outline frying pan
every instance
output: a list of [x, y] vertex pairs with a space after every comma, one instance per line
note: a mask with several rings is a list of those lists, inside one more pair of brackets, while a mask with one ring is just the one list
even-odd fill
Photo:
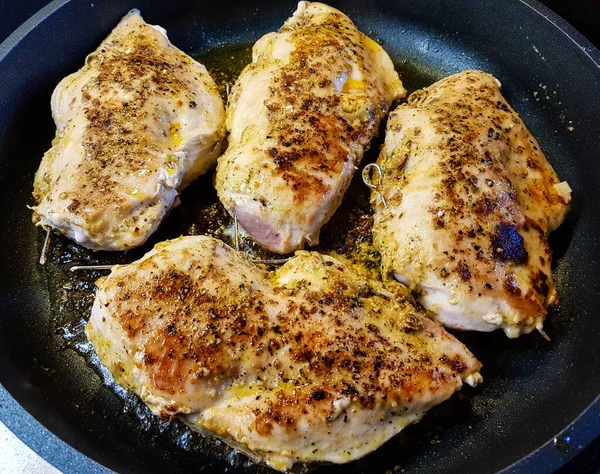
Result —
[[[600, 122], [597, 116], [600, 93], [600, 52], [567, 24], [535, 1], [403, 0], [333, 2], [387, 49], [410, 91], [462, 69], [481, 68], [501, 79], [504, 93], [537, 138], [561, 178], [568, 180], [574, 192], [572, 209], [564, 225], [550, 237], [555, 258], [554, 271], [561, 300], [559, 307], [550, 310], [546, 326], [551, 343], [534, 334], [510, 341], [502, 333], [458, 335], [483, 362], [484, 383], [476, 389], [466, 389], [364, 459], [345, 466], [324, 469], [334, 473], [435, 472], [552, 472], [600, 435], [600, 327], [595, 318], [600, 309], [600, 241], [600, 173], [597, 168]], [[175, 209], [148, 245], [127, 254], [90, 253], [59, 237], [52, 237], [47, 266], [37, 264], [44, 235], [30, 223], [32, 177], [44, 152], [50, 145], [54, 131], [49, 109], [50, 92], [63, 76], [76, 70], [129, 9], [138, 7], [148, 22], [165, 26], [176, 46], [204, 61], [219, 81], [231, 79], [250, 58], [248, 47], [262, 35], [278, 28], [296, 7], [293, 1], [224, 2], [136, 0], [57, 0], [40, 11], [0, 46], [0, 260], [4, 269], [0, 276], [0, 418], [18, 436], [63, 472], [106, 472], [106, 467], [124, 473], [149, 472], [269, 472], [264, 468], [250, 464], [218, 443], [191, 433], [179, 422], [167, 424], [153, 418], [139, 401], [110, 384], [110, 378], [98, 368], [81, 332], [93, 298], [93, 282], [98, 272], [70, 278], [66, 269], [73, 263], [113, 263], [133, 260], [160, 240], [188, 232], [211, 232], [201, 214], [216, 200], [209, 175], [184, 191], [182, 207]], [[363, 189], [355, 182], [344, 200], [340, 215], [367, 204]], [[338, 217], [324, 229], [324, 240], [332, 243], [347, 231]], [[364, 162], [374, 159], [379, 142], [374, 143]]]

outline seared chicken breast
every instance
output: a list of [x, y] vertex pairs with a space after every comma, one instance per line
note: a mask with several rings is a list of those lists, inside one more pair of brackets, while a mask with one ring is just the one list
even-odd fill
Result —
[[153, 233], [169, 210], [178, 203], [178, 192], [198, 176], [206, 172], [216, 161], [225, 132], [224, 107], [216, 86], [205, 68], [170, 43], [164, 29], [146, 24], [137, 11], [133, 9], [118, 25], [94, 53], [89, 55], [83, 68], [62, 80], [52, 95], [52, 113], [58, 130], [51, 149], [45, 154], [35, 177], [33, 194], [38, 204], [33, 207], [33, 221], [41, 227], [55, 229], [88, 248], [106, 250], [125, 250], [142, 244]]
[[305, 241], [314, 246], [318, 241], [319, 231], [339, 206], [355, 170], [392, 101], [405, 95], [405, 91], [389, 57], [379, 45], [360, 32], [348, 17], [337, 10], [321, 3], [300, 2], [296, 11], [278, 32], [267, 34], [254, 45], [252, 63], [245, 68], [233, 88], [229, 100], [227, 114], [227, 128], [229, 132], [229, 147], [218, 163], [215, 183], [220, 200], [252, 239], [273, 252], [287, 253], [302, 247]]
[[421, 292], [421, 303], [448, 327], [487, 332], [501, 327], [510, 338], [542, 328], [547, 306], [557, 298], [551, 272], [551, 254], [546, 235], [561, 224], [569, 207], [571, 189], [566, 182], [560, 182], [536, 141], [517, 114], [501, 95], [499, 82], [491, 75], [478, 71], [466, 71], [447, 78], [411, 95], [407, 103], [399, 107], [390, 115], [384, 147], [377, 161], [384, 175], [379, 191], [387, 203], [387, 209], [376, 190], [371, 195], [375, 210], [374, 241], [381, 253], [384, 271]]
[[410, 423], [418, 421], [426, 410], [450, 397], [465, 382], [473, 385], [481, 380], [479, 362], [460, 342], [418, 310], [405, 287], [393, 281], [386, 285], [365, 278], [351, 266], [331, 257], [302, 251], [275, 272], [252, 263], [249, 257], [208, 236], [189, 236], [159, 244], [138, 262], [114, 268], [109, 276], [98, 280], [98, 290], [86, 333], [99, 356], [119, 384], [138, 394], [155, 414], [165, 419], [178, 415], [193, 429], [216, 436], [256, 460], [284, 472], [298, 463], [326, 462], [345, 463], [371, 452]]

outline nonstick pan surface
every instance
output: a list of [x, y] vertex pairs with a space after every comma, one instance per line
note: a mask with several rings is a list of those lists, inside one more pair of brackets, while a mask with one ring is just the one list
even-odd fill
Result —
[[[572, 209], [564, 225], [551, 237], [561, 307], [551, 310], [545, 328], [553, 341], [547, 343], [538, 333], [510, 341], [502, 333], [458, 335], [483, 362], [484, 383], [475, 389], [466, 388], [364, 460], [343, 466], [321, 468], [324, 472], [347, 473], [420, 472], [550, 472], [562, 465], [600, 434], [600, 326], [596, 321], [600, 308], [600, 173], [597, 166], [599, 154], [600, 53], [572, 28], [535, 1], [499, 1], [489, 0], [363, 1], [331, 2], [349, 15], [363, 31], [378, 40], [393, 58], [409, 92], [462, 69], [484, 69], [502, 80], [504, 94], [528, 125], [561, 178], [569, 181], [574, 192]], [[277, 29], [296, 7], [293, 1], [228, 2], [200, 1], [97, 1], [59, 0], [44, 8], [0, 46], [0, 366], [0, 419], [30, 446], [64, 472], [102, 472], [107, 470], [90, 459], [118, 472], [269, 472], [228, 451], [223, 445], [191, 433], [179, 422], [167, 424], [154, 419], [137, 399], [116, 388], [99, 368], [82, 333], [93, 298], [93, 282], [100, 273], [67, 276], [70, 263], [126, 262], [138, 257], [158, 241], [184, 233], [217, 232], [213, 223], [226, 218], [217, 204], [209, 175], [183, 192], [182, 203], [144, 247], [126, 254], [90, 253], [60, 237], [53, 237], [47, 266], [37, 264], [44, 234], [29, 222], [33, 174], [54, 135], [49, 103], [51, 92], [62, 77], [80, 68], [85, 59], [130, 8], [139, 8], [147, 22], [164, 26], [174, 44], [204, 62], [224, 87], [249, 59], [249, 46], [263, 34]], [[324, 245], [337, 246], [356, 222], [355, 209], [368, 213], [365, 189], [354, 182], [338, 215], [324, 231]], [[375, 158], [380, 139], [365, 158], [365, 163]]]

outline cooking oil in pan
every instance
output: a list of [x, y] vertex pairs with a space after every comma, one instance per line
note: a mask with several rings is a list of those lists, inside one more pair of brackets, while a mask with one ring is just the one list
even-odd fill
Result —
[[215, 81], [223, 98], [226, 99], [226, 94], [231, 88], [244, 67], [252, 61], [252, 44], [242, 44], [240, 45], [228, 45], [215, 48], [207, 52], [200, 54], [192, 54], [193, 57], [207, 68], [211, 76]]

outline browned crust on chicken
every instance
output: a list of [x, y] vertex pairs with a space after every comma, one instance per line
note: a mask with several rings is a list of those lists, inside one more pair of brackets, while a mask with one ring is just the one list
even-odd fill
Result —
[[375, 242], [382, 252], [385, 269], [405, 279], [413, 286], [433, 286], [431, 275], [437, 275], [436, 288], [456, 295], [455, 302], [488, 297], [506, 301], [514, 311], [502, 310], [508, 318], [505, 323], [519, 328], [517, 332], [528, 332], [543, 321], [547, 307], [556, 297], [550, 269], [551, 253], [547, 239], [548, 232], [560, 225], [568, 209], [571, 191], [561, 192], [558, 178], [524, 123], [501, 95], [498, 82], [491, 76], [479, 71], [466, 71], [445, 79], [410, 96], [407, 103], [391, 114], [385, 146], [378, 161], [383, 170], [382, 192], [391, 209], [382, 209], [377, 192], [372, 195], [377, 208]]
[[267, 249], [280, 253], [287, 253], [302, 247], [305, 242], [316, 245], [320, 229], [339, 205], [355, 170], [383, 118], [394, 100], [404, 96], [405, 92], [390, 59], [378, 44], [361, 33], [346, 15], [331, 7], [318, 3], [300, 2], [298, 9], [279, 31], [264, 36], [254, 46], [252, 63], [246, 67], [234, 85], [228, 106], [229, 149], [219, 160], [215, 182], [219, 197], [229, 212], [237, 216], [240, 224], [251, 237]]
[[[406, 288], [393, 282], [385, 286], [366, 279], [345, 263], [314, 253], [302, 252], [275, 272], [270, 272], [219, 241], [205, 237], [188, 237], [162, 244], [137, 263], [115, 269], [109, 277], [100, 281], [92, 318], [86, 332], [118, 382], [141, 395], [155, 413], [165, 418], [180, 414], [194, 426], [213, 433], [274, 466], [283, 459], [284, 464], [329, 459], [351, 459], [372, 450], [436, 403], [443, 401], [463, 384], [478, 382], [480, 365], [464, 346], [418, 310]], [[337, 438], [351, 425], [357, 439]], [[340, 447], [338, 452], [331, 449], [332, 444]]]
[[[156, 37], [147, 33], [148, 25], [139, 25], [137, 33], [128, 39], [133, 45], [132, 51], [124, 51], [119, 45], [119, 37], [109, 42], [94, 55], [106, 55], [102, 61], [90, 56], [88, 62], [98, 61], [96, 78], [85, 86], [81, 98], [81, 110], [89, 122], [82, 141], [88, 159], [78, 166], [78, 171], [87, 179], [80, 181], [77, 204], [68, 209], [74, 214], [94, 213], [98, 208], [121, 204], [125, 201], [114, 190], [120, 186], [119, 175], [133, 174], [145, 170], [157, 172], [160, 168], [152, 169], [152, 164], [159, 149], [155, 144], [157, 140], [156, 131], [145, 128], [139, 129], [136, 125], [141, 122], [159, 122], [161, 118], [155, 109], [146, 107], [147, 102], [161, 96], [168, 100], [172, 97], [179, 97], [172, 105], [176, 108], [196, 108], [193, 91], [198, 80], [196, 76], [185, 76], [182, 72], [191, 59], [185, 55], [164, 55]], [[120, 95], [122, 91], [134, 94], [134, 99], [130, 101], [106, 101], [106, 97]], [[160, 138], [161, 142], [172, 141], [178, 132], [170, 129], [165, 136]], [[177, 151], [177, 143], [172, 143], [165, 153]], [[95, 90], [95, 99], [87, 91], [89, 86]], [[34, 192], [34, 197], [39, 200], [43, 197]]]
[[[290, 382], [296, 387], [296, 396], [270, 400], [267, 406], [258, 410], [262, 419], [292, 426], [305, 405], [319, 406], [321, 401], [340, 395], [348, 396], [366, 409], [387, 402], [410, 403], [413, 398], [466, 371], [468, 366], [459, 354], [449, 356], [443, 353], [432, 359], [431, 354], [424, 352], [419, 337], [434, 337], [440, 330], [419, 313], [406, 291], [399, 285], [392, 285], [394, 293], [379, 293], [375, 285], [357, 276], [342, 263], [315, 253], [300, 257], [292, 263], [307, 272], [317, 271], [327, 283], [326, 288], [313, 288], [308, 280], [296, 282], [293, 286], [275, 286], [273, 292], [279, 299], [287, 302], [272, 319], [268, 309], [278, 302], [252, 288], [260, 280], [267, 280], [270, 276], [262, 267], [245, 274], [241, 284], [231, 280], [233, 269], [248, 266], [248, 260], [221, 244], [215, 244], [228, 253], [232, 263], [224, 265], [203, 264], [193, 261], [185, 268], [162, 271], [151, 258], [136, 266], [135, 271], [146, 275], [142, 283], [136, 278], [121, 277], [114, 284], [110, 279], [102, 285], [102, 290], [112, 294], [110, 310], [130, 339], [139, 334], [145, 339], [143, 365], [150, 373], [154, 388], [173, 394], [181, 393], [207, 372], [231, 379], [244, 375], [244, 368], [231, 361], [265, 352], [272, 356], [289, 344], [292, 365], [280, 367], [274, 383]], [[376, 320], [364, 326], [360, 319], [366, 308], [392, 305], [399, 320]], [[388, 334], [390, 330], [410, 341], [403, 348]], [[295, 405], [297, 411], [279, 420], [279, 410]], [[206, 291], [206, 280], [219, 283], [219, 292]], [[148, 315], [158, 315], [157, 326], [147, 328]], [[271, 366], [259, 369], [257, 375], [268, 379]], [[348, 316], [358, 322], [349, 326]]]
[[[366, 76], [361, 87], [370, 92], [372, 103], [366, 104], [368, 108], [356, 112], [366, 116], [359, 121], [348, 120], [347, 112], [342, 109], [340, 94], [330, 95], [332, 58], [335, 58], [334, 67], [347, 66], [358, 60], [361, 64], [357, 68], [362, 69], [364, 41], [356, 32], [345, 15], [332, 10], [324, 21], [314, 22], [308, 14], [292, 25], [284, 25], [280, 33], [293, 32], [295, 49], [291, 52], [289, 62], [279, 70], [269, 89], [270, 94], [264, 105], [267, 109], [270, 127], [267, 138], [274, 140], [274, 145], [268, 151], [267, 159], [271, 160], [285, 181], [294, 191], [293, 202], [305, 201], [307, 195], [332, 192], [332, 187], [319, 178], [319, 173], [325, 173], [333, 179], [340, 174], [345, 162], [352, 160], [356, 166], [362, 156], [351, 152], [348, 145], [356, 142], [367, 148], [383, 114], [389, 109], [391, 101], [387, 95], [379, 93], [381, 85], [373, 80], [373, 76]], [[340, 69], [339, 74], [351, 72]]]
[[81, 244], [94, 249], [123, 250], [139, 245], [145, 241], [176, 202], [177, 193], [216, 162], [224, 132], [224, 108], [216, 86], [204, 67], [170, 44], [163, 29], [146, 24], [136, 10], [127, 14], [96, 51], [89, 55], [84, 66], [78, 71], [62, 80], [52, 95], [52, 111], [58, 129], [52, 148], [45, 155], [35, 178], [33, 195], [38, 203], [34, 208], [33, 222], [46, 228], [55, 228]]

